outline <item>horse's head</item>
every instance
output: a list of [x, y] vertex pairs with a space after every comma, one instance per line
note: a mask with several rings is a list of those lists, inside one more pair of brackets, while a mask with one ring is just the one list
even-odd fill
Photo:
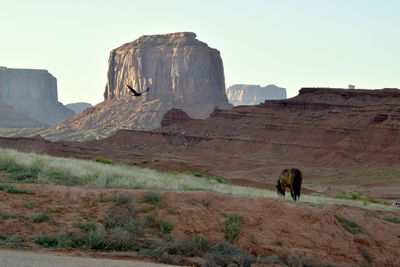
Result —
[[280, 181], [280, 179], [278, 179], [277, 182], [276, 186], [278, 195], [285, 195], [284, 190], [282, 187], [282, 185]]

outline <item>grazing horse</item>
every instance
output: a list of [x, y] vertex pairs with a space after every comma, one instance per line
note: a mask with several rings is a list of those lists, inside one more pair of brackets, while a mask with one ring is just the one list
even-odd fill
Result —
[[289, 187], [290, 188], [290, 192], [293, 199], [295, 201], [300, 199], [300, 193], [302, 181], [302, 174], [300, 170], [295, 168], [290, 168], [292, 169], [284, 169], [281, 173], [276, 186], [278, 195], [286, 196], [285, 195], [285, 187]]

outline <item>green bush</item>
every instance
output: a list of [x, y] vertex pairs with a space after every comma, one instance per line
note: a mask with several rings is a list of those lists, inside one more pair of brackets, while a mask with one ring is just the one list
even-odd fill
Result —
[[229, 242], [233, 243], [238, 237], [241, 231], [242, 219], [242, 218], [240, 215], [236, 214], [230, 214], [227, 219], [224, 223], [224, 227], [225, 237]]
[[50, 219], [50, 215], [46, 213], [41, 213], [43, 212], [35, 214], [31, 217], [33, 223], [39, 223], [44, 222]]
[[159, 219], [157, 222], [159, 229], [161, 234], [168, 234], [173, 230], [174, 226], [174, 224], [168, 220], [164, 219]]
[[57, 238], [55, 237], [44, 235], [43, 236], [39, 236], [35, 238], [35, 242], [41, 246], [48, 248], [53, 247], [57, 247], [59, 244], [59, 242]]

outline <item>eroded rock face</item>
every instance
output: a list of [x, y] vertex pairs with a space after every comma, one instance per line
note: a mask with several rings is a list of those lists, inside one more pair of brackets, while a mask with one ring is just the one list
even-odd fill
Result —
[[267, 100], [286, 99], [287, 97], [285, 88], [282, 88], [275, 85], [268, 85], [264, 87], [257, 85], [240, 84], [236, 84], [227, 88], [227, 96], [230, 103], [236, 106], [239, 105], [256, 105], [261, 103]]
[[[225, 84], [222, 60], [219, 51], [196, 39], [196, 34], [187, 32], [162, 35], [155, 35], [143, 36], [133, 42], [125, 44], [111, 51], [109, 61], [108, 80], [104, 93], [105, 101], [88, 110], [80, 116], [78, 115], [60, 126], [66, 126], [74, 128], [96, 128], [113, 127], [131, 129], [149, 130], [159, 126], [164, 114], [172, 108], [178, 108], [184, 110], [191, 118], [205, 118], [214, 110], [215, 106], [228, 110], [231, 106], [228, 102], [225, 91]], [[152, 88], [140, 97], [132, 97], [125, 84], [128, 84], [138, 91], [143, 91], [148, 87]]]
[[2, 101], [21, 113], [43, 124], [54, 125], [61, 121], [66, 120], [75, 114], [72, 111], [66, 108], [62, 103], [58, 102], [57, 89], [57, 80], [46, 70], [20, 69], [12, 69], [1, 67], [0, 70], [0, 93]]

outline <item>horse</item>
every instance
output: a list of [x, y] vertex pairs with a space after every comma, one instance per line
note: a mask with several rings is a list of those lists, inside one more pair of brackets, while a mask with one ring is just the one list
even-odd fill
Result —
[[293, 199], [295, 201], [300, 199], [300, 193], [302, 181], [302, 174], [300, 170], [295, 168], [290, 168], [292, 169], [286, 169], [282, 170], [276, 185], [278, 195], [282, 195], [284, 198], [285, 194], [285, 187], [289, 187], [290, 188], [290, 192]]

